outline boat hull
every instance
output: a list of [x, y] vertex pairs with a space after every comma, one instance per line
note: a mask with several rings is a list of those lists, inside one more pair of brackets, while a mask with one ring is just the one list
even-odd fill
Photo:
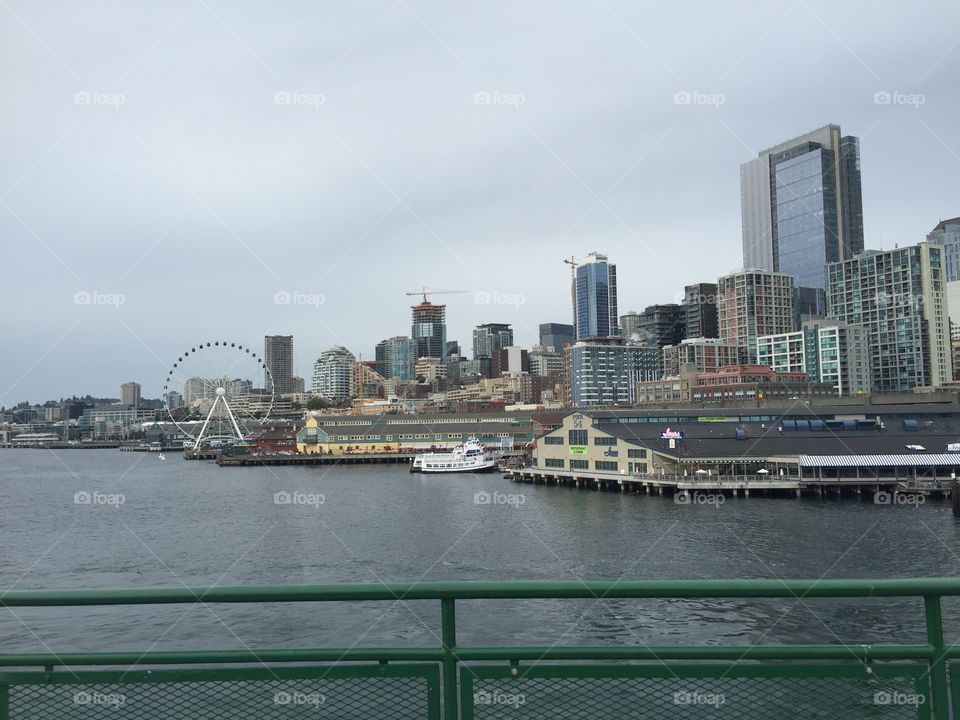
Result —
[[456, 468], [425, 467], [417, 471], [426, 474], [440, 474], [463, 473], [482, 473], [493, 472], [497, 470], [496, 461], [491, 461], [478, 465]]

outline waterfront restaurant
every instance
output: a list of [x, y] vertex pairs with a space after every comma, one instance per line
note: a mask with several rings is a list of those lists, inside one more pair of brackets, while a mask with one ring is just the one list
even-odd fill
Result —
[[954, 477], [960, 470], [960, 417], [919, 415], [916, 406], [900, 406], [894, 409], [862, 408], [793, 408], [783, 411], [764, 409], [762, 415], [698, 416], [695, 411], [683, 414], [634, 411], [589, 411], [568, 413], [559, 427], [540, 436], [535, 442], [534, 466], [545, 471], [554, 470], [567, 475], [605, 473], [646, 476], [706, 474], [731, 477], [758, 475], [787, 476], [795, 480], [859, 479], [936, 480]]
[[297, 435], [297, 451], [306, 454], [361, 454], [440, 450], [448, 450], [474, 436], [484, 446], [513, 449], [533, 441], [533, 425], [529, 415], [493, 414], [437, 414], [412, 415], [339, 415], [310, 417]]

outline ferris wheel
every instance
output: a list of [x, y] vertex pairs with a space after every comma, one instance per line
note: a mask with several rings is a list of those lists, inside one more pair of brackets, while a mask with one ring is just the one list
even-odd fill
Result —
[[[275, 403], [275, 388], [272, 375], [264, 360], [251, 349], [239, 343], [221, 340], [202, 342], [182, 352], [169, 369], [163, 384], [164, 404], [167, 416], [186, 439], [184, 446], [196, 450], [204, 446], [242, 441], [246, 435], [269, 418]], [[255, 386], [259, 377], [263, 378], [262, 387]]]

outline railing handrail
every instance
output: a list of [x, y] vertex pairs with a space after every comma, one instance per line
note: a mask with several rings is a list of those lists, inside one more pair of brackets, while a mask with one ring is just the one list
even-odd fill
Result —
[[100, 589], [59, 589], [13, 590], [0, 594], [0, 607], [79, 606], [102, 606], [156, 604], [304, 602], [419, 600], [544, 599], [702, 598], [895, 597], [960, 596], [960, 577], [933, 577], [927, 578], [854, 579], [595, 580], [577, 581], [451, 581], [282, 585]]

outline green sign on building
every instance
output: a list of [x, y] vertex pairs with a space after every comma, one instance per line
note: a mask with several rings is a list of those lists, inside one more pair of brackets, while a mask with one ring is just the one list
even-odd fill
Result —
[[586, 455], [588, 450], [587, 446], [583, 445], [569, 445], [569, 451], [570, 455]]

